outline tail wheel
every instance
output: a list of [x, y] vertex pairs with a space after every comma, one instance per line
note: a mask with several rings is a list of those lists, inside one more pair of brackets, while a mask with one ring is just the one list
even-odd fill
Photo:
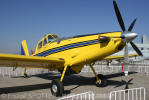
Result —
[[55, 96], [57, 97], [62, 96], [64, 89], [63, 83], [61, 82], [57, 79], [56, 79], [52, 81], [51, 86], [51, 93]]

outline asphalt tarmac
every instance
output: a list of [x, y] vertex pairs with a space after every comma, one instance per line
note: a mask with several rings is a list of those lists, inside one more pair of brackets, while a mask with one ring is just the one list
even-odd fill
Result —
[[[95, 84], [94, 77], [93, 73], [89, 73], [85, 72], [87, 73], [81, 73], [76, 75], [66, 76], [64, 80], [64, 95], [68, 95], [81, 93], [91, 91], [93, 91], [95, 95], [95, 100], [109, 100], [109, 93], [112, 91], [121, 90], [127, 88], [132, 88], [145, 87], [146, 91], [146, 100], [149, 100], [149, 75], [142, 73], [138, 73], [132, 72], [128, 75], [130, 76], [122, 76], [122, 73], [104, 73], [108, 81], [108, 86], [104, 87], [97, 87]], [[21, 76], [13, 77], [4, 77], [0, 76], [0, 100], [54, 100], [59, 99], [51, 95], [50, 88], [51, 80], [55, 79], [60, 78], [60, 75], [59, 74], [54, 72], [50, 72], [50, 73], [39, 74], [31, 76], [27, 78], [22, 78]]]

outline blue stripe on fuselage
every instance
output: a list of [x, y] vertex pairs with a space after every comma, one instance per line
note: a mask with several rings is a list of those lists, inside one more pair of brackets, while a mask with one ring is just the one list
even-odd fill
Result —
[[81, 43], [74, 44], [66, 46], [65, 46], [51, 50], [49, 50], [45, 52], [35, 55], [37, 56], [46, 56], [51, 54], [54, 53], [66, 50], [73, 48], [85, 46], [90, 45], [96, 43], [98, 43], [98, 40], [92, 40], [94, 41], [89, 41]]

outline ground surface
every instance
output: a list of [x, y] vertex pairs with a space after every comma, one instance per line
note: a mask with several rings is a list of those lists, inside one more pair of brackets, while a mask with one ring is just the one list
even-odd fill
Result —
[[[147, 97], [146, 100], [149, 100], [149, 76], [143, 73], [131, 73], [129, 76], [125, 77], [120, 75], [122, 74], [118, 73], [112, 73], [114, 74], [108, 73], [104, 73], [108, 80], [108, 86], [103, 88], [100, 88], [95, 86], [95, 82], [93, 81], [93, 77], [94, 77], [92, 73], [80, 73], [82, 74], [74, 75], [65, 77], [64, 83], [65, 89], [64, 93], [69, 95], [70, 94], [75, 94], [89, 91], [93, 91], [95, 94], [95, 98], [98, 100], [108, 100], [108, 98], [110, 91], [120, 90], [123, 89], [128, 88], [132, 88], [145, 87], [147, 95], [145, 96]], [[59, 78], [59, 75], [58, 75], [54, 73], [45, 73], [47, 74], [43, 74], [35, 75], [29, 78], [15, 77], [4, 77], [0, 76], [0, 100], [44, 100], [56, 100], [57, 98], [51, 95], [50, 88], [49, 90], [51, 81], [53, 79]], [[128, 85], [128, 87], [125, 86]]]

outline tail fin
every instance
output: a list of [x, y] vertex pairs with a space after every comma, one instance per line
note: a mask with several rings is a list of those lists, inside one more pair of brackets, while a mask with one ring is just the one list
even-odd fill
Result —
[[148, 40], [146, 35], [143, 35], [142, 38], [142, 42], [141, 40], [142, 44], [149, 44], [149, 40]]
[[[142, 44], [146, 45], [147, 44], [148, 46], [149, 42], [149, 41], [146, 35], [143, 35], [141, 41]], [[142, 46], [141, 50], [148, 50], [148, 47], [144, 46]]]
[[23, 40], [21, 44], [21, 55], [24, 55], [29, 56], [29, 54], [27, 45], [26, 40]]

